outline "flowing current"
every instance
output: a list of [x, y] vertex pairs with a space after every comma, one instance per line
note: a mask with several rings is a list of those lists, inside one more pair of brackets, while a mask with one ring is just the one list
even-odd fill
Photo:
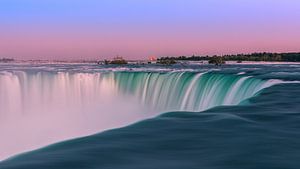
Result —
[[48, 72], [44, 71], [40, 72], [20, 71], [1, 71], [0, 76], [0, 132], [1, 136], [0, 149], [0, 159], [4, 159], [15, 154], [48, 145], [62, 140], [89, 135], [108, 129], [124, 126], [137, 121], [157, 115], [162, 112], [175, 111], [202, 111], [216, 106], [225, 105], [235, 105], [240, 103], [244, 100], [254, 96], [263, 89], [281, 82], [276, 80], [263, 80], [248, 76], [227, 74], [211, 73], [179, 72], [160, 73], [156, 72], [104, 72], [100, 73]]

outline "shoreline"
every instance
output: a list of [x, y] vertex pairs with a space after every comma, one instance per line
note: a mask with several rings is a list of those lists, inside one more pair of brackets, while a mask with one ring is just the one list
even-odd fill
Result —
[[[97, 62], [95, 61], [49, 61], [45, 60], [45, 61], [36, 60], [36, 61], [28, 60], [29, 61], [24, 61], [4, 62], [0, 62], [1, 65], [6, 65], [13, 64], [11, 65], [18, 64], [72, 64], [76, 65], [77, 64], [97, 64]], [[270, 65], [274, 64], [274, 65], [278, 64], [278, 65], [282, 64], [283, 65], [292, 64], [296, 65], [300, 64], [300, 62], [290, 62], [270, 61], [243, 61], [242, 63], [238, 63], [238, 61], [225, 61], [226, 63], [222, 65]], [[132, 60], [127, 62], [129, 63], [121, 66], [132, 65], [164, 65], [155, 63], [147, 64], [145, 64], [149, 62], [146, 60]], [[212, 65], [208, 63], [208, 60], [200, 61], [187, 61], [177, 60], [177, 64], [193, 64], [210, 65]], [[114, 64], [117, 65], [119, 64]]]

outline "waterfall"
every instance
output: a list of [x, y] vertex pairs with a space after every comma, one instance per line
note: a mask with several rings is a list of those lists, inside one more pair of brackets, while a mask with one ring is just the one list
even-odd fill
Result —
[[100, 73], [77, 73], [57, 72], [53, 73], [49, 72], [30, 72], [18, 71], [4, 72], [0, 72], [0, 133], [1, 137], [0, 146], [0, 160], [17, 153], [35, 149], [41, 147], [63, 140], [94, 134], [109, 129], [125, 126], [132, 123], [153, 116], [149, 114], [143, 114], [144, 109], [133, 98], [127, 97], [125, 98], [118, 94], [114, 82], [107, 79], [103, 79]]
[[154, 116], [160, 113], [170, 111], [200, 111], [221, 105], [235, 105], [246, 99], [251, 97], [263, 89], [272, 85], [279, 83], [279, 81], [265, 80], [258, 79], [241, 75], [236, 75], [213, 73], [177, 72], [162, 73], [156, 72], [99, 72], [91, 73], [32, 71], [0, 71], [0, 132], [1, 136], [0, 149], [0, 159], [4, 159], [14, 154], [38, 148], [59, 141], [93, 134], [108, 129], [124, 126], [137, 121]]
[[202, 111], [216, 106], [225, 105], [237, 105], [242, 101], [251, 97], [263, 89], [282, 82], [278, 80], [263, 80], [248, 76], [232, 75], [228, 74], [208, 73], [181, 72], [159, 73], [147, 72], [149, 73], [139, 72], [119, 72], [115, 73], [110, 73], [105, 75], [108, 80], [113, 78], [120, 93], [137, 96], [142, 104], [162, 112], [169, 111]]

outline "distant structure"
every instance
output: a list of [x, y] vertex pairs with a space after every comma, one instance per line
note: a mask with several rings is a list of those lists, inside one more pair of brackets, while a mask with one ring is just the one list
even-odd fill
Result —
[[124, 59], [121, 57], [118, 56], [116, 57], [112, 60], [109, 60], [99, 61], [98, 64], [103, 64], [107, 65], [111, 64], [120, 65], [128, 64], [128, 62]]
[[167, 65], [172, 65], [177, 63], [178, 62], [174, 59], [158, 59], [156, 63], [158, 64]]
[[118, 56], [116, 57], [111, 61], [110, 60], [110, 64], [128, 64], [128, 62], [124, 59], [121, 57]]
[[157, 58], [154, 56], [150, 56], [148, 60], [148, 64], [153, 64], [157, 62]]
[[7, 63], [15, 61], [14, 59], [10, 58], [2, 58], [1, 60], [0, 58], [0, 63]]
[[211, 64], [216, 64], [214, 65], [219, 66], [226, 63], [223, 58], [224, 57], [218, 56], [214, 56], [210, 58], [208, 63]]

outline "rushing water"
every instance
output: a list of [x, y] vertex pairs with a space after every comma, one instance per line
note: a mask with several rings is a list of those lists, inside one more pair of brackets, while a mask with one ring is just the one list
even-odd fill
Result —
[[125, 126], [141, 120], [151, 118], [165, 112], [172, 112], [127, 127], [61, 143], [8, 160], [0, 163], [0, 168], [136, 168], [255, 168], [260, 167], [274, 168], [279, 167], [278, 160], [282, 162], [283, 168], [296, 168], [300, 166], [296, 160], [288, 163], [288, 159], [293, 160], [300, 156], [298, 151], [300, 134], [298, 117], [300, 100], [299, 94], [300, 67], [296, 65], [252, 65], [215, 67], [190, 65], [187, 70], [187, 66], [162, 67], [152, 66], [140, 67], [132, 66], [123, 68], [88, 65], [1, 65], [0, 70], [0, 133], [1, 137], [0, 148], [0, 158], [4, 159], [10, 156], [51, 144], [63, 140], [94, 134], [109, 129]]
[[109, 74], [109, 76], [114, 76], [114, 80], [120, 91], [137, 96], [144, 105], [157, 108], [160, 112], [173, 111], [202, 111], [216, 106], [225, 105], [235, 105], [246, 99], [251, 97], [264, 88], [280, 83], [282, 81], [276, 80], [262, 80], [254, 78], [250, 76], [245, 76], [227, 75], [219, 73], [199, 73], [179, 72], [163, 73], [125, 72], [113, 73], [113, 75]]

